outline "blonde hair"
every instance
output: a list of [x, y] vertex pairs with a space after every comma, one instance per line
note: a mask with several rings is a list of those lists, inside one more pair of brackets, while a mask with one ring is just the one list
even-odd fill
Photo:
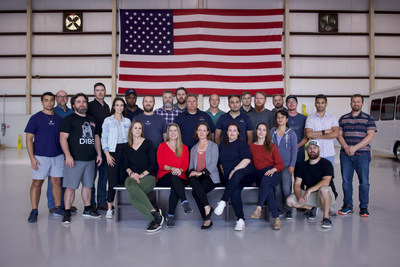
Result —
[[170, 140], [169, 135], [169, 131], [172, 126], [175, 126], [177, 128], [178, 136], [176, 143], [175, 155], [179, 158], [181, 156], [183, 149], [183, 143], [182, 141], [180, 128], [176, 123], [172, 123], [168, 125], [167, 132], [166, 142], [168, 142]]

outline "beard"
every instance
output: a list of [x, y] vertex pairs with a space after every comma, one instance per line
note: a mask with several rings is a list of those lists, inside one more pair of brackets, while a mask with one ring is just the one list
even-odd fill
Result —
[[144, 111], [149, 113], [152, 112], [154, 107], [146, 108], [148, 107], [143, 107]]
[[361, 110], [362, 109], [358, 106], [353, 106], [352, 109], [352, 111], [357, 112]]
[[185, 98], [180, 98], [178, 99], [177, 100], [178, 104], [182, 104], [180, 105], [185, 104], [186, 100]]
[[162, 105], [166, 108], [171, 108], [173, 106], [172, 103], [165, 103]]
[[88, 109], [86, 108], [82, 109], [76, 109], [76, 111], [80, 114], [86, 114], [86, 113]]
[[308, 157], [312, 160], [317, 159], [319, 157], [319, 153], [311, 152], [312, 153], [308, 153]]
[[255, 107], [254, 108], [257, 113], [261, 112], [264, 108], [264, 105], [259, 105], [261, 106], [255, 105]]

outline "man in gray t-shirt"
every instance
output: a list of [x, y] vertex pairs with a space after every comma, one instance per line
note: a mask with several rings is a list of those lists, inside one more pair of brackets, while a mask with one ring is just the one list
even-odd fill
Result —
[[256, 128], [259, 123], [263, 122], [267, 124], [269, 128], [270, 129], [276, 126], [275, 113], [265, 108], [266, 101], [266, 95], [264, 92], [260, 91], [255, 94], [254, 102], [255, 104], [255, 109], [248, 113], [248, 115], [250, 118], [253, 125], [254, 131], [254, 139], [256, 136]]

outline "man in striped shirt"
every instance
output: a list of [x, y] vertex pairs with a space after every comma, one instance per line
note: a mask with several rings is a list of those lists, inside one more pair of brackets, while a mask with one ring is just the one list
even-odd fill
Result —
[[353, 213], [353, 201], [352, 197], [353, 191], [353, 174], [355, 169], [359, 180], [359, 186], [360, 216], [365, 217], [369, 216], [368, 206], [369, 202], [369, 167], [371, 159], [370, 152], [370, 143], [373, 139], [377, 129], [373, 118], [362, 111], [363, 103], [363, 96], [359, 94], [355, 94], [351, 98], [350, 104], [352, 111], [349, 113], [342, 116], [339, 121], [339, 135], [337, 139], [341, 146], [340, 158], [341, 172], [343, 180], [343, 184], [342, 184], [344, 196], [343, 206], [338, 213], [343, 215]]
[[174, 95], [172, 91], [168, 90], [167, 90], [163, 92], [162, 99], [163, 103], [163, 107], [159, 108], [155, 110], [155, 114], [162, 116], [165, 120], [167, 124], [167, 125], [171, 124], [174, 120], [182, 111], [179, 110], [174, 107], [173, 106], [173, 101]]

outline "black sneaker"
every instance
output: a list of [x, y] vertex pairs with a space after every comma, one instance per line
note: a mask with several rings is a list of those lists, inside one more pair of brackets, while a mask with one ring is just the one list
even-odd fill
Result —
[[360, 216], [363, 217], [369, 217], [369, 212], [367, 208], [361, 208], [360, 211]]
[[28, 222], [30, 223], [34, 223], [37, 222], [38, 212], [38, 210], [36, 209], [32, 209], [28, 218]]
[[286, 220], [292, 220], [293, 219], [292, 215], [292, 211], [287, 211], [286, 214]]
[[327, 229], [332, 227], [332, 223], [330, 219], [328, 218], [323, 218], [322, 223], [322, 228], [323, 228]]
[[146, 230], [148, 232], [155, 232], [161, 229], [163, 227], [157, 223], [156, 220], [154, 220], [150, 222]]
[[98, 210], [89, 209], [91, 210], [84, 210], [83, 214], [82, 214], [84, 217], [99, 218], [102, 216], [96, 211]]
[[170, 228], [174, 227], [174, 216], [168, 215], [167, 220], [167, 227], [171, 227]]
[[62, 220], [62, 223], [65, 224], [69, 224], [71, 221], [71, 213], [67, 211], [64, 213], [64, 216]]
[[164, 218], [160, 213], [156, 211], [152, 211], [151, 214], [153, 215], [154, 219], [159, 226], [163, 226], [162, 225], [164, 222]]
[[317, 207], [313, 207], [309, 212], [308, 218], [307, 219], [311, 221], [315, 221], [317, 217], [318, 212], [318, 208]]
[[182, 207], [183, 205], [185, 215], [189, 215], [188, 214], [193, 212], [192, 208], [190, 206], [188, 201], [184, 201], [183, 203], [182, 201]]

